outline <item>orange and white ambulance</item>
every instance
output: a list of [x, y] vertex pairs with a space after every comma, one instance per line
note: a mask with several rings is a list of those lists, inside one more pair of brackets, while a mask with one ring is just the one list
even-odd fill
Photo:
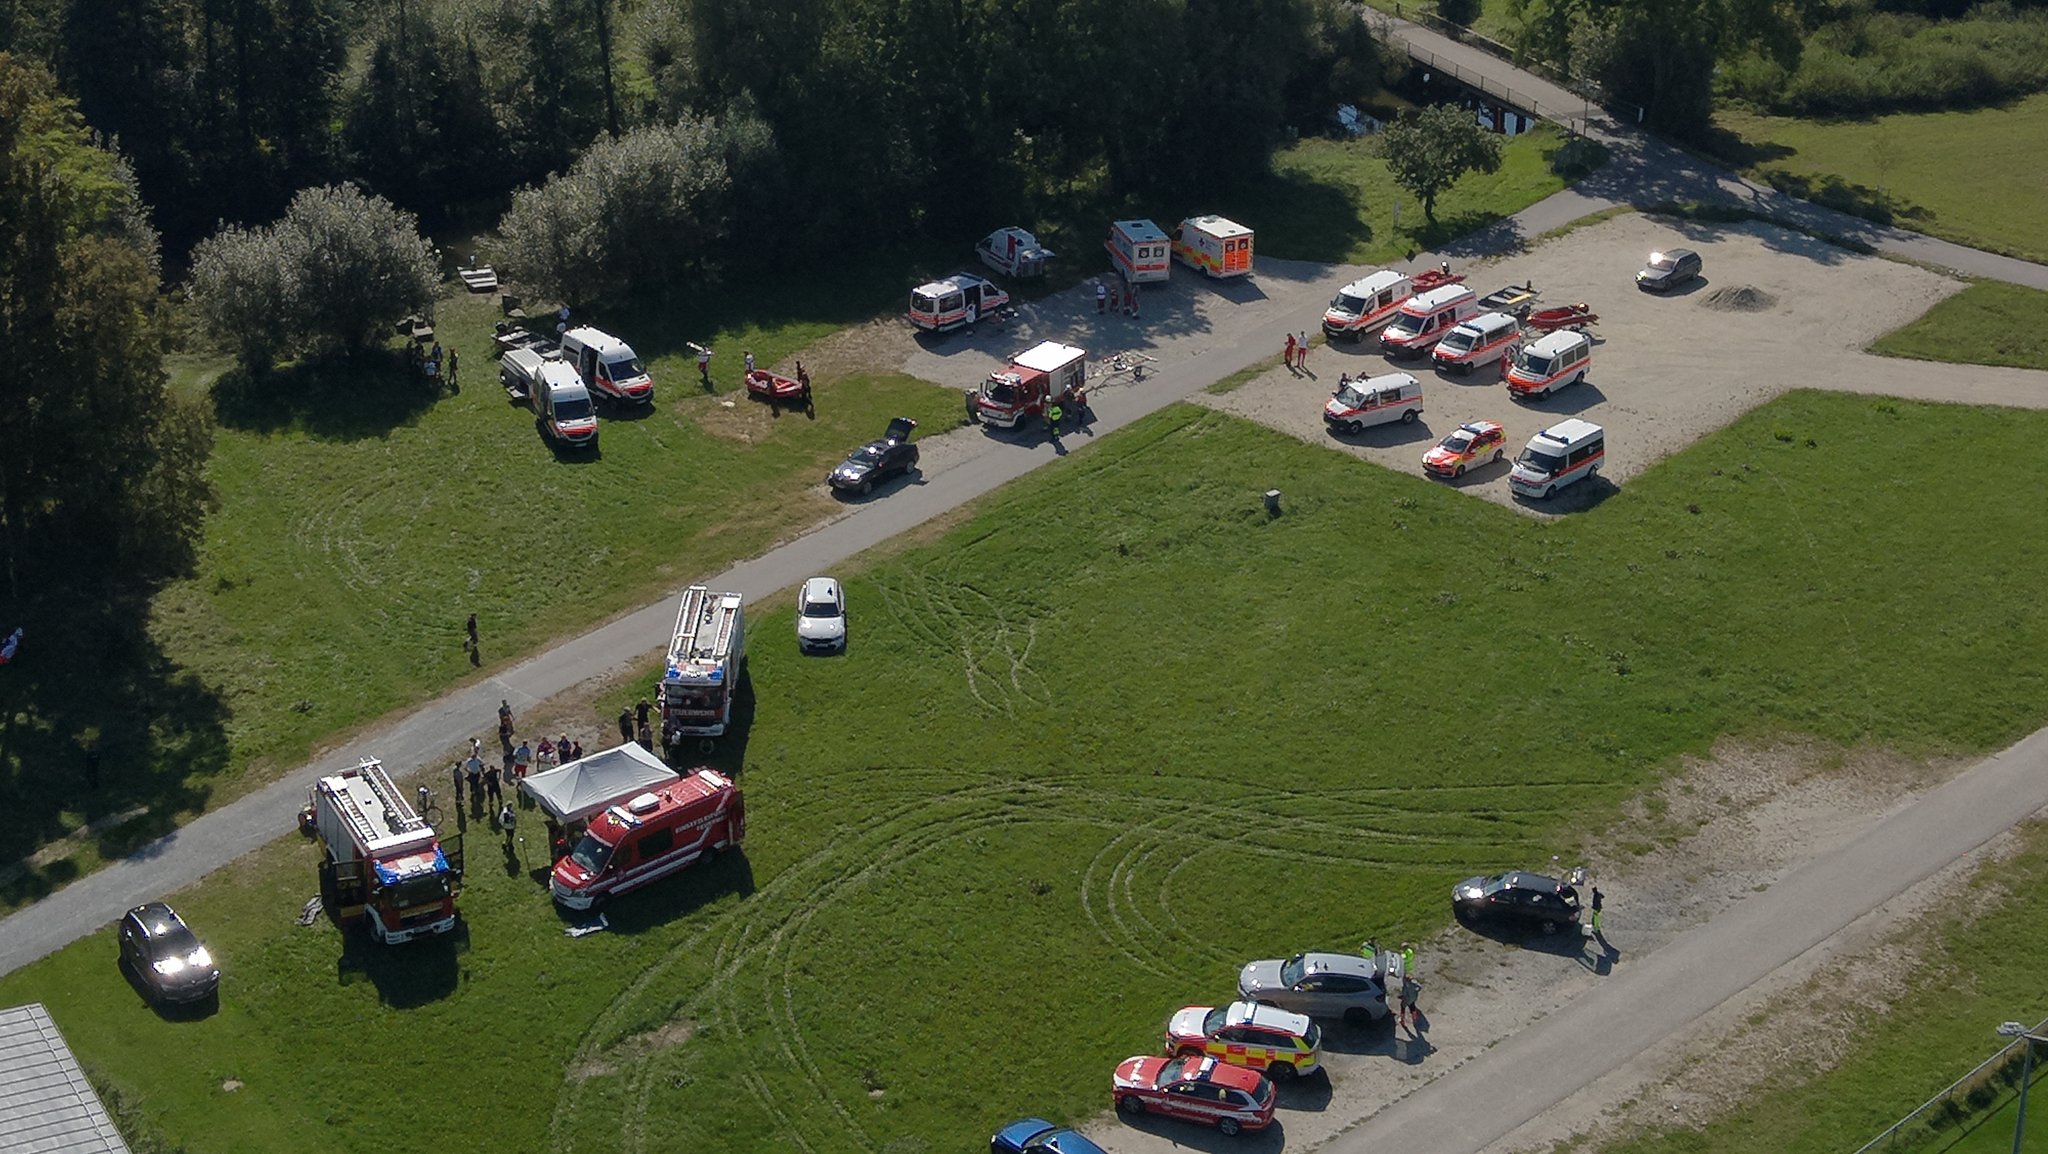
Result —
[[1506, 375], [1509, 395], [1523, 399], [1548, 397], [1555, 389], [1582, 382], [1590, 365], [1591, 338], [1583, 332], [1557, 331], [1522, 346], [1514, 356]]
[[1254, 233], [1252, 229], [1223, 217], [1211, 214], [1186, 218], [1174, 230], [1171, 247], [1173, 257], [1213, 278], [1222, 278], [1249, 275], [1253, 266]]
[[1126, 280], [1133, 283], [1163, 282], [1169, 278], [1170, 243], [1166, 234], [1151, 220], [1125, 220], [1113, 222], [1105, 245], [1115, 269]]
[[1487, 312], [1454, 327], [1432, 350], [1432, 357], [1437, 367], [1465, 376], [1480, 367], [1499, 362], [1513, 354], [1521, 339], [1520, 323], [1512, 315], [1502, 312]]
[[1478, 300], [1472, 290], [1464, 285], [1449, 285], [1416, 295], [1402, 305], [1393, 319], [1380, 333], [1382, 352], [1392, 358], [1423, 355], [1454, 328], [1478, 315]]

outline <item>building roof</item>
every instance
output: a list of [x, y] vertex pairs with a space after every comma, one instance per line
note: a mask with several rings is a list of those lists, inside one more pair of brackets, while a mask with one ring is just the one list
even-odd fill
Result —
[[128, 1149], [45, 1008], [40, 1003], [0, 1010], [0, 1150], [16, 1154], [127, 1154]]

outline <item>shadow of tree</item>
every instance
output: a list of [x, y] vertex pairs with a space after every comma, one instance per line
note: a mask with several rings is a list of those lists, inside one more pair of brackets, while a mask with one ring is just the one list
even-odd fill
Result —
[[344, 441], [378, 438], [417, 420], [441, 398], [441, 388], [410, 371], [403, 351], [386, 347], [349, 357], [309, 359], [260, 374], [238, 367], [222, 375], [211, 388], [216, 420], [225, 427], [259, 433], [299, 430], [317, 438]]
[[1932, 218], [1932, 213], [1924, 207], [1858, 183], [1850, 182], [1835, 174], [1802, 174], [1775, 167], [1759, 170], [1759, 177], [1766, 183], [1780, 191], [1820, 205], [1886, 225], [1909, 221], [1923, 222]]
[[1242, 192], [1225, 197], [1220, 212], [1236, 219], [1259, 221], [1257, 241], [1259, 256], [1341, 264], [1351, 251], [1373, 240], [1373, 227], [1362, 217], [1353, 189], [1294, 170], [1266, 175], [1249, 184]]
[[1797, 154], [1795, 149], [1777, 142], [1748, 140], [1721, 125], [1712, 125], [1688, 139], [1692, 144], [1706, 154], [1740, 170], [1782, 159]]
[[[0, 679], [0, 786], [8, 800], [9, 821], [0, 824], [0, 901], [16, 904], [41, 897], [77, 877], [79, 867], [65, 855], [40, 866], [22, 863], [34, 851], [100, 819], [140, 809], [143, 813], [92, 835], [102, 857], [121, 857], [173, 828], [178, 814], [202, 808], [210, 791], [206, 783], [229, 766], [228, 707], [212, 687], [170, 661], [147, 631], [151, 590], [46, 581], [37, 586], [35, 599], [0, 605], [0, 618], [24, 626], [22, 648]], [[97, 749], [96, 767], [87, 754]]]

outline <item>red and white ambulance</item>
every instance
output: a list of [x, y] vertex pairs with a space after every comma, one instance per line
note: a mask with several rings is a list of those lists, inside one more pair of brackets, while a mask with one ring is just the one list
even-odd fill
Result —
[[1465, 285], [1448, 285], [1415, 295], [1402, 305], [1393, 319], [1380, 333], [1382, 352], [1392, 358], [1423, 355], [1454, 328], [1478, 314], [1477, 296]]
[[984, 277], [963, 272], [918, 286], [911, 295], [908, 317], [914, 326], [923, 330], [938, 333], [961, 327], [971, 328], [977, 321], [1010, 303], [1010, 294]]
[[1583, 332], [1557, 330], [1523, 346], [1514, 356], [1506, 374], [1507, 386], [1511, 396], [1524, 399], [1548, 397], [1555, 389], [1582, 382], [1590, 365], [1591, 338]]
[[582, 910], [715, 857], [719, 851], [742, 846], [745, 830], [744, 798], [732, 780], [709, 768], [698, 768], [672, 784], [636, 796], [593, 817], [578, 844], [554, 866], [549, 885], [555, 901], [569, 909]]
[[1211, 214], [1184, 219], [1173, 233], [1171, 247], [1173, 257], [1213, 278], [1222, 278], [1248, 275], [1252, 271], [1254, 234], [1252, 229], [1226, 218]]
[[1412, 275], [1395, 270], [1381, 270], [1345, 286], [1331, 301], [1323, 320], [1323, 330], [1330, 339], [1345, 336], [1358, 340], [1392, 320], [1402, 305], [1418, 293], [1464, 282], [1464, 275], [1450, 273], [1444, 270], [1430, 269]]
[[1461, 375], [1469, 374], [1478, 368], [1497, 363], [1513, 355], [1521, 339], [1521, 323], [1513, 316], [1503, 312], [1487, 312], [1455, 326], [1434, 348], [1431, 354], [1436, 367]]
[[1166, 234], [1151, 220], [1125, 220], [1113, 222], [1105, 244], [1114, 268], [1127, 281], [1134, 283], [1164, 282], [1169, 278], [1170, 243]]
[[1515, 495], [1534, 498], [1548, 498], [1561, 488], [1596, 475], [1604, 464], [1604, 430], [1599, 426], [1579, 418], [1571, 418], [1545, 429], [1532, 438], [1515, 462], [1509, 475], [1510, 489]]

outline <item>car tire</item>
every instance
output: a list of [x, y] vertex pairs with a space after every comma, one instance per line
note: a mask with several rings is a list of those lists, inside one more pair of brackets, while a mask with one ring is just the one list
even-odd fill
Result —
[[1581, 370], [1574, 378], [1572, 382], [1575, 385], [1584, 383], [1585, 379], [1585, 372]]
[[1503, 450], [1496, 449], [1491, 459], [1491, 463], [1498, 464], [1504, 460], [1504, 454]]
[[1299, 1072], [1293, 1064], [1284, 1062], [1276, 1062], [1269, 1064], [1265, 1074], [1274, 1083], [1285, 1083], [1294, 1081]]
[[1542, 932], [1546, 935], [1552, 935], [1558, 932], [1559, 928], [1559, 923], [1553, 920], [1546, 919], [1541, 922]]
[[1147, 1112], [1145, 1103], [1134, 1095], [1125, 1095], [1117, 1099], [1116, 1107], [1119, 1112], [1132, 1117], [1141, 1116]]
[[1356, 436], [1361, 434], [1365, 431], [1366, 427], [1364, 423], [1359, 421], [1352, 421], [1346, 427], [1346, 432], [1350, 435]]
[[1403, 424], [1412, 424], [1418, 419], [1419, 411], [1411, 409], [1403, 412], [1401, 419]]
[[1224, 1137], [1236, 1137], [1242, 1129], [1241, 1125], [1235, 1118], [1220, 1118], [1217, 1124], [1217, 1129]]
[[866, 496], [872, 494], [874, 485], [871, 480], [863, 480], [860, 485], [858, 490], [861, 495]]
[[1454, 479], [1463, 477], [1465, 471], [1465, 466], [1459, 465], [1455, 467], [1453, 475]]
[[1555, 496], [1556, 491], [1556, 485], [1547, 486], [1543, 494], [1543, 498], [1547, 500]]
[[1540, 401], [1549, 399], [1552, 394], [1552, 389], [1547, 386], [1536, 393], [1536, 399]]

